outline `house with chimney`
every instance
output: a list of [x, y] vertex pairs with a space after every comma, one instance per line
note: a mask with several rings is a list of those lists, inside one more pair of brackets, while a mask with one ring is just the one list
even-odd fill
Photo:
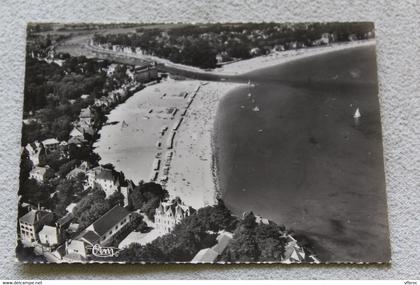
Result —
[[159, 206], [155, 209], [155, 225], [157, 230], [168, 233], [172, 231], [176, 224], [180, 223], [184, 218], [192, 214], [195, 210], [191, 207], [186, 205], [180, 201], [175, 199], [174, 201], [161, 202]]

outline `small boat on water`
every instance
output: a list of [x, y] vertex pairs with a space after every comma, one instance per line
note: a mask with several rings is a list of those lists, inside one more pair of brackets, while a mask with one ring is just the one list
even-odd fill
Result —
[[357, 108], [353, 116], [356, 120], [357, 119], [361, 117], [361, 116], [359, 108]]
[[252, 111], [257, 112], [261, 111], [260, 110], [258, 106], [255, 106], [252, 110]]
[[354, 120], [354, 123], [356, 127], [360, 125], [360, 121], [361, 115], [359, 108], [357, 108], [353, 116]]
[[251, 97], [253, 95], [250, 93], [248, 93], [248, 97]]

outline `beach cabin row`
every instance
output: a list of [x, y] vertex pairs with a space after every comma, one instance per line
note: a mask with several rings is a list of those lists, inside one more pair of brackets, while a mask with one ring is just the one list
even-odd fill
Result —
[[167, 149], [172, 149], [173, 147], [175, 136], [176, 132], [172, 131], [168, 137], [166, 145]]
[[177, 122], [172, 129], [173, 132], [177, 131], [179, 128], [182, 122], [183, 118], [181, 117]]

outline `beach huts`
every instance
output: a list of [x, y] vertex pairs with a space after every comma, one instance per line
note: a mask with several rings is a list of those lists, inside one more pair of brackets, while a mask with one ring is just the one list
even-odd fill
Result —
[[173, 148], [175, 136], [176, 132], [173, 131], [169, 134], [166, 144], [167, 149], [171, 149]]
[[173, 132], [177, 131], [179, 128], [183, 120], [182, 116], [175, 124], [173, 128], [172, 129]]
[[160, 132], [160, 135], [163, 136], [168, 129], [168, 126], [163, 126]]
[[153, 170], [158, 171], [160, 167], [161, 161], [160, 159], [155, 159], [153, 162]]
[[152, 171], [150, 178], [150, 181], [154, 182], [155, 181], [158, 179], [159, 171]]

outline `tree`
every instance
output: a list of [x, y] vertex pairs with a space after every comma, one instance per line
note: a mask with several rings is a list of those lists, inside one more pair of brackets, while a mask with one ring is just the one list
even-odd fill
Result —
[[228, 255], [230, 259], [225, 261], [258, 261], [260, 253], [256, 236], [255, 229], [257, 225], [255, 221], [255, 217], [252, 212], [245, 216], [243, 220], [239, 224], [239, 226], [234, 235], [234, 238], [226, 250], [223, 256], [225, 259]]
[[124, 196], [121, 192], [115, 191], [115, 192], [111, 194], [108, 198], [108, 202], [111, 208], [117, 205], [122, 206], [124, 206], [124, 201], [125, 197]]
[[57, 172], [60, 176], [60, 177], [65, 178], [68, 173], [72, 170], [78, 165], [80, 164], [80, 161], [77, 159], [73, 159], [65, 163], [60, 166]]
[[56, 201], [54, 205], [54, 212], [59, 216], [64, 216], [66, 213], [66, 207], [71, 203], [76, 201], [80, 199], [80, 196], [83, 191], [83, 187], [84, 175], [82, 172], [81, 174], [74, 178], [70, 179], [61, 179], [56, 187], [56, 192], [55, 199]]
[[264, 224], [260, 224], [256, 229], [256, 238], [258, 246], [260, 252], [259, 261], [279, 261], [283, 258], [285, 249], [286, 239], [282, 236], [283, 228], [275, 224], [270, 224], [268, 225]]
[[153, 242], [143, 246], [136, 243], [132, 243], [128, 248], [121, 251], [118, 258], [120, 261], [131, 262], [139, 261], [150, 262], [160, 262], [167, 261], [166, 256], [159, 247], [157, 247]]
[[132, 231], [146, 232], [148, 228], [147, 224], [144, 220], [142, 215], [136, 212], [133, 212], [131, 216], [130, 229]]
[[82, 229], [86, 227], [92, 223], [108, 211], [110, 208], [109, 202], [105, 200], [105, 192], [97, 190], [95, 190], [80, 200], [73, 210], [73, 214], [79, 223], [79, 228]]
[[217, 232], [221, 230], [233, 231], [237, 227], [238, 220], [236, 217], [232, 216], [231, 211], [227, 209], [223, 201], [219, 198], [217, 205], [213, 206], [209, 206], [201, 208], [197, 211], [197, 214], [203, 222], [205, 224], [206, 230]]
[[139, 209], [145, 212], [147, 216], [151, 219], [153, 219], [155, 210], [158, 206], [160, 202], [166, 198], [168, 194], [166, 190], [163, 189], [161, 185], [151, 182], [149, 183], [140, 183], [139, 186], [135, 187], [133, 191], [132, 195], [130, 195], [131, 204], [134, 209]]
[[22, 201], [26, 202], [33, 205], [39, 205], [44, 207], [49, 208], [50, 204], [50, 194], [51, 190], [48, 185], [40, 185], [36, 180], [32, 179], [27, 179], [20, 185], [19, 189], [19, 193], [22, 197]]

